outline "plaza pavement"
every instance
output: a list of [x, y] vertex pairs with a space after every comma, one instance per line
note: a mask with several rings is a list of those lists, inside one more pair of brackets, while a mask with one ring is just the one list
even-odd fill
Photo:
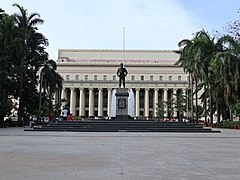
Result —
[[111, 133], [107, 132], [24, 132], [22, 128], [5, 128], [0, 130], [0, 180], [9, 180], [76, 180], [240, 180], [240, 130], [221, 130], [223, 133], [140, 133], [118, 132]]

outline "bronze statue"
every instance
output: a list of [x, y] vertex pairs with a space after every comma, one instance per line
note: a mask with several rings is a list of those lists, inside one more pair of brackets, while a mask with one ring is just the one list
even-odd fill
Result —
[[126, 77], [128, 73], [126, 69], [126, 68], [123, 67], [123, 63], [121, 63], [120, 65], [120, 69], [119, 67], [117, 71], [117, 75], [119, 78], [119, 87], [121, 87], [121, 80], [123, 82], [123, 86], [125, 89], [125, 75]]

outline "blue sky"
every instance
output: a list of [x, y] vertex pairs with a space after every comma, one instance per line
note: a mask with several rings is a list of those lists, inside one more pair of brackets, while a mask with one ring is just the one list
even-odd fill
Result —
[[215, 30], [222, 31], [228, 22], [233, 21], [240, 18], [237, 12], [240, 8], [240, 0], [146, 0], [41, 0], [37, 1], [29, 0], [0, 0], [0, 7], [4, 9], [7, 13], [11, 14], [17, 11], [16, 7], [12, 7], [12, 4], [16, 2], [28, 10], [29, 13], [36, 12], [40, 14], [42, 19], [45, 21], [43, 25], [39, 26], [39, 31], [45, 35], [49, 40], [49, 47], [46, 49], [49, 53], [49, 58], [56, 60], [58, 56], [58, 49], [67, 49], [71, 48], [76, 49], [123, 49], [123, 27], [125, 27], [125, 49], [178, 49], [177, 43], [183, 39], [192, 37], [194, 33], [204, 28], [211, 33]]

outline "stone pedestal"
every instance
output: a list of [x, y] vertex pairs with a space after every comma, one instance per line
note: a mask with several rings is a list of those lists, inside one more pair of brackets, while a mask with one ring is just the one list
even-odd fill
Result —
[[127, 120], [128, 118], [128, 95], [129, 97], [128, 89], [124, 88], [117, 88], [116, 91], [116, 95], [115, 93], [116, 99], [116, 120]]

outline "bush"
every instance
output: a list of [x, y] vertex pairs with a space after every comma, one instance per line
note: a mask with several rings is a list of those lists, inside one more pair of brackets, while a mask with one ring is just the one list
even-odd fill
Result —
[[19, 124], [18, 123], [17, 121], [13, 121], [11, 120], [13, 119], [9, 118], [5, 120], [4, 123], [4, 127], [15, 127]]
[[222, 128], [226, 128], [233, 129], [235, 125], [240, 125], [240, 121], [239, 121], [226, 120], [222, 122], [216, 127]]

